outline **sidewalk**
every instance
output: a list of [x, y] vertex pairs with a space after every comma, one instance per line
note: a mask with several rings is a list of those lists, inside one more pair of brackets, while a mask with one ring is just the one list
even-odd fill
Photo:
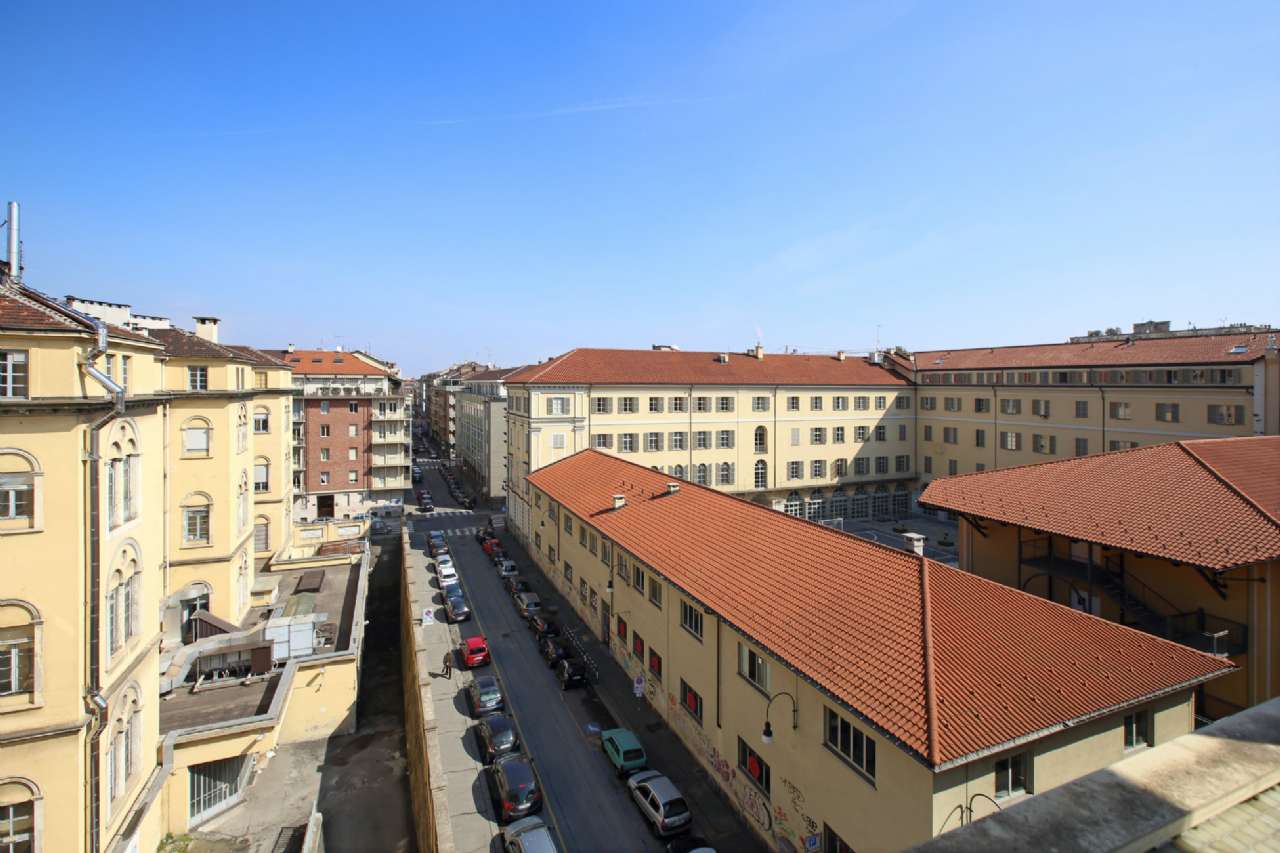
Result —
[[764, 851], [768, 849], [740, 816], [720, 787], [647, 701], [634, 696], [631, 678], [615, 660], [607, 644], [598, 641], [552, 581], [542, 573], [513, 534], [508, 529], [499, 529], [497, 534], [505, 550], [542, 598], [545, 607], [554, 608], [554, 618], [581, 639], [581, 646], [596, 665], [599, 677], [593, 688], [600, 701], [621, 727], [630, 729], [641, 739], [653, 767], [668, 776], [684, 796], [695, 816], [694, 831], [706, 838], [718, 851]]

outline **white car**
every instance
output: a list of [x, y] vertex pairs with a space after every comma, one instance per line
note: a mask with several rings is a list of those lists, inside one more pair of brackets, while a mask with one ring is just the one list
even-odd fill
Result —
[[519, 573], [516, 564], [513, 560], [507, 559], [502, 559], [497, 565], [499, 575], [504, 578], [514, 576]]
[[550, 831], [541, 819], [535, 816], [529, 816], [513, 822], [503, 830], [503, 850], [507, 853], [557, 853], [558, 849]]
[[691, 814], [686, 802], [674, 784], [665, 776], [655, 770], [645, 770], [628, 777], [627, 784], [632, 798], [649, 824], [660, 837], [688, 830], [691, 823]]
[[436, 564], [437, 574], [442, 585], [452, 583], [458, 583], [458, 577], [456, 569], [451, 561], [441, 561]]

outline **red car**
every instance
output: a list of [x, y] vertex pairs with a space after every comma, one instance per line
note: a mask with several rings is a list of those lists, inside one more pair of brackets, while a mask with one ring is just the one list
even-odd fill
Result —
[[482, 546], [486, 554], [492, 555], [495, 549], [501, 549], [501, 543], [495, 537], [484, 542]]
[[464, 640], [462, 651], [464, 663], [467, 668], [472, 668], [482, 666], [490, 662], [490, 655], [486, 639], [482, 636], [474, 636]]

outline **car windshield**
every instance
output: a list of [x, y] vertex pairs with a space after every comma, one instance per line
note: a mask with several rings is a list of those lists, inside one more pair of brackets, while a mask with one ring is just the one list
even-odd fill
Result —
[[518, 760], [508, 762], [503, 764], [503, 772], [512, 791], [522, 798], [537, 791], [536, 781], [530, 765], [526, 761]]
[[490, 700], [494, 700], [500, 697], [499, 689], [495, 686], [480, 687], [480, 694], [481, 698], [487, 701]]
[[686, 814], [689, 810], [685, 802], [682, 798], [676, 798], [664, 804], [663, 811], [665, 817], [675, 817]]
[[643, 760], [644, 754], [642, 750], [638, 749], [628, 749], [623, 751], [623, 759], [626, 761], [632, 761]]

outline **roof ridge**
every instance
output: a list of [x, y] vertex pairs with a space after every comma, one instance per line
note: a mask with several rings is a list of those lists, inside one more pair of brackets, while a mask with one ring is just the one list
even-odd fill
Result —
[[935, 355], [956, 352], [975, 352], [1040, 347], [1061, 346], [1080, 346], [1102, 344], [1116, 344], [1129, 345], [1143, 341], [1163, 341], [1176, 340], [1180, 341], [1210, 338], [1223, 338], [1244, 336], [1252, 337], [1265, 333], [1256, 331], [1241, 331], [1194, 335], [1180, 335], [1165, 337], [1131, 337], [1127, 340], [1123, 339], [1111, 339], [1079, 341], [1063, 341], [1044, 343], [993, 345], [970, 347], [958, 347], [941, 349], [910, 351], [914, 355], [919, 356], [925, 354]]
[[554, 356], [541, 365], [538, 365], [543, 369], [521, 381], [523, 381], [527, 383], [540, 377], [553, 365], [558, 363], [570, 355], [584, 349], [576, 347], [557, 356]]
[[922, 648], [926, 709], [925, 722], [928, 757], [930, 764], [936, 767], [941, 763], [937, 729], [937, 700], [935, 687], [932, 648], [931, 610], [930, 605], [928, 571], [930, 561], [923, 554], [919, 556], [920, 571], [922, 638]]
[[14, 297], [24, 301], [33, 307], [54, 318], [86, 327], [85, 331], [91, 333], [96, 331], [93, 321], [84, 314], [61, 303], [55, 298], [25, 284], [14, 284]]
[[1196, 462], [1202, 466], [1227, 488], [1274, 525], [1280, 528], [1280, 519], [1275, 516], [1259, 504], [1250, 496], [1241, 490], [1228, 478], [1206, 459], [1202, 457], [1189, 447], [1187, 441], [1179, 441], [1175, 443]]

